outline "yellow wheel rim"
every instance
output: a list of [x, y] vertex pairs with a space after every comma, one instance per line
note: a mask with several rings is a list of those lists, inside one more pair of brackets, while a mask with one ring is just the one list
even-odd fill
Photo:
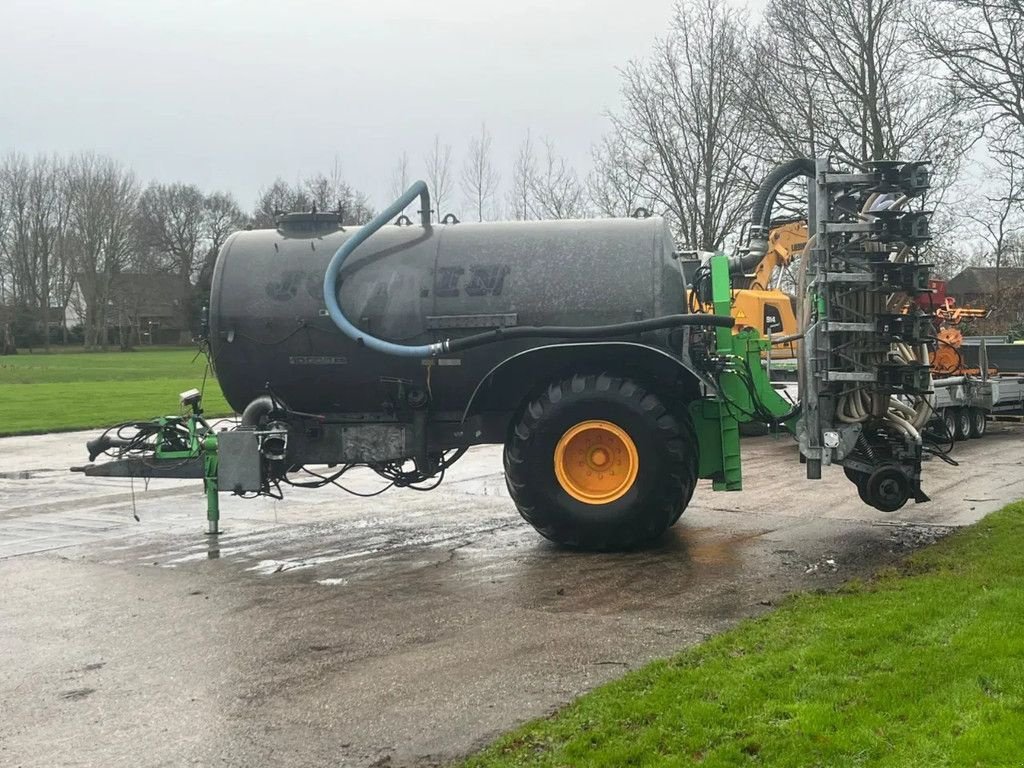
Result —
[[639, 456], [634, 442], [624, 430], [611, 422], [600, 420], [588, 420], [577, 424], [564, 433], [555, 448], [554, 467], [556, 478], [563, 489], [573, 498], [584, 503], [595, 505], [607, 504], [620, 498], [629, 491], [636, 479], [639, 466]]

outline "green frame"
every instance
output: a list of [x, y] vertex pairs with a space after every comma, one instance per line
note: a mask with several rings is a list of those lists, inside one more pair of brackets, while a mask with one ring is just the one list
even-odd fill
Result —
[[[713, 490], [742, 490], [742, 468], [739, 423], [759, 421], [755, 413], [760, 409], [784, 420], [780, 422], [791, 431], [795, 430], [796, 415], [792, 415], [792, 406], [775, 391], [761, 362], [763, 353], [771, 346], [754, 328], [747, 328], [735, 334], [728, 328], [720, 328], [715, 331], [716, 352], [725, 362], [725, 368], [718, 378], [718, 387], [715, 392], [690, 403], [690, 413], [697, 433], [699, 448], [698, 477], [713, 480]], [[730, 315], [732, 296], [727, 256], [719, 254], [710, 259], [713, 310], [718, 315]]]

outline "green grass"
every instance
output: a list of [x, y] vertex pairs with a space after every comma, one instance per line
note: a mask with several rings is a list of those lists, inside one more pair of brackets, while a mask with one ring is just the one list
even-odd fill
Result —
[[1024, 503], [1018, 503], [914, 556], [904, 567], [833, 594], [808, 594], [789, 599], [776, 611], [669, 659], [657, 662], [585, 696], [552, 717], [526, 725], [466, 762], [464, 766], [599, 766], [674, 765], [731, 766], [1024, 766]]
[[[142, 419], [179, 412], [178, 393], [202, 385], [206, 361], [194, 348], [152, 348], [131, 352], [64, 352], [53, 354], [21, 354], [0, 357], [0, 435], [25, 434], [105, 426], [127, 420]], [[210, 374], [205, 387], [205, 411], [211, 415], [231, 413], [215, 380]]]

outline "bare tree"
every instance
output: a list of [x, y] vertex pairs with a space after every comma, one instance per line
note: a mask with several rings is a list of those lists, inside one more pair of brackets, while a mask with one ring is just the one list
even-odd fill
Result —
[[403, 150], [391, 172], [390, 186], [389, 190], [393, 199], [396, 199], [406, 191], [412, 182], [409, 165], [409, 157], [407, 152]]
[[491, 160], [492, 138], [485, 125], [481, 124], [480, 134], [471, 140], [461, 176], [461, 185], [467, 208], [475, 214], [477, 221], [481, 221], [493, 214], [494, 200], [500, 181], [500, 175]]
[[931, 158], [949, 178], [956, 175], [958, 161], [975, 123], [961, 107], [956, 93], [932, 79], [927, 62], [915, 52], [915, 37], [910, 23], [915, 11], [905, 0], [769, 0], [763, 23], [751, 38], [752, 57], [746, 62], [751, 99], [767, 130], [768, 147], [785, 156], [813, 156], [836, 155], [841, 161], [855, 164], [863, 160]]
[[1013, 233], [1005, 236], [1003, 247], [1003, 262], [1006, 267], [1024, 268], [1024, 227], [1017, 227]]
[[69, 226], [76, 243], [75, 262], [85, 310], [85, 345], [90, 348], [107, 346], [108, 307], [112, 277], [124, 269], [133, 253], [135, 208], [138, 197], [138, 184], [133, 173], [113, 160], [87, 153], [76, 156], [70, 163], [71, 200]]
[[976, 224], [962, 214], [964, 210], [969, 210], [977, 206], [977, 190], [967, 189], [965, 185], [955, 185], [944, 191], [943, 199], [931, 217], [931, 228], [935, 234], [923, 248], [923, 259], [932, 265], [934, 275], [949, 280], [969, 266], [982, 266], [986, 257], [980, 242]]
[[280, 214], [301, 211], [339, 211], [343, 224], [352, 225], [366, 223], [375, 215], [366, 196], [344, 181], [337, 162], [330, 175], [315, 174], [293, 185], [278, 177], [268, 186], [260, 190], [252, 216], [253, 226], [257, 228], [273, 228]]
[[940, 69], [946, 80], [962, 94], [967, 105], [981, 111], [988, 120], [987, 130], [997, 151], [1014, 153], [1019, 160], [1024, 159], [1024, 21], [1024, 2], [1020, 0], [929, 0], [926, 4], [923, 0], [916, 5], [914, 30], [927, 55]]
[[580, 218], [586, 216], [586, 202], [584, 188], [575, 170], [564, 157], [558, 154], [551, 139], [544, 139], [545, 152], [538, 171], [534, 174], [530, 187], [533, 208], [541, 219], [557, 219]]
[[252, 215], [254, 228], [270, 228], [275, 227], [279, 214], [296, 211], [306, 211], [310, 210], [312, 203], [306, 191], [299, 185], [292, 186], [282, 178], [278, 176], [270, 185], [261, 189], [258, 194], [256, 204]]
[[977, 205], [965, 209], [966, 216], [982, 227], [995, 271], [995, 301], [997, 305], [1001, 303], [1003, 287], [1000, 272], [1019, 243], [1019, 239], [1024, 232], [1024, 221], [1022, 205], [1024, 198], [1024, 162], [1012, 154], [1005, 156], [1005, 164], [993, 170], [989, 178], [998, 184], [995, 194], [987, 194], [982, 197], [987, 204], [981, 213], [975, 212]]
[[614, 133], [604, 137], [591, 151], [593, 167], [587, 179], [587, 189], [591, 203], [598, 214], [610, 217], [631, 217], [640, 207], [649, 210], [656, 207], [648, 192], [651, 182], [647, 175], [650, 159], [637, 156], [631, 157], [622, 140]]
[[67, 270], [65, 246], [67, 224], [70, 211], [70, 201], [63, 166], [59, 159], [39, 155], [32, 163], [29, 190], [31, 217], [31, 242], [33, 271], [37, 274], [32, 302], [38, 310], [37, 325], [42, 336], [45, 349], [50, 349], [50, 327], [53, 321], [52, 300], [55, 290], [60, 292], [54, 280], [66, 276]]
[[13, 328], [15, 319], [11, 302], [13, 291], [13, 270], [9, 255], [8, 247], [11, 229], [9, 210], [9, 192], [7, 180], [7, 160], [0, 167], [0, 355], [16, 354], [17, 350]]
[[511, 187], [508, 192], [507, 208], [512, 220], [528, 220], [537, 218], [532, 202], [532, 189], [537, 171], [535, 153], [531, 132], [528, 130], [516, 153], [513, 168]]
[[336, 211], [344, 224], [360, 224], [369, 221], [373, 215], [373, 211], [365, 195], [357, 191], [344, 180], [340, 162], [336, 159], [330, 174], [316, 174], [304, 180], [302, 186], [308, 196], [312, 209], [319, 211]]
[[136, 224], [140, 245], [164, 259], [163, 268], [177, 275], [184, 281], [191, 282], [202, 265], [202, 257], [205, 217], [205, 196], [197, 186], [178, 183], [162, 184], [153, 182], [141, 195], [138, 202]]
[[22, 155], [11, 154], [0, 165], [0, 196], [2, 209], [0, 215], [0, 292], [11, 304], [6, 313], [10, 324], [19, 326], [30, 345], [35, 337], [41, 338], [44, 347], [49, 348], [51, 327], [54, 321], [53, 298], [62, 296], [57, 283], [66, 277], [66, 230], [68, 215], [68, 200], [66, 178], [60, 158], [39, 155], [30, 160]]
[[213, 270], [217, 256], [227, 239], [232, 233], [245, 227], [249, 222], [247, 217], [242, 212], [236, 200], [228, 193], [216, 192], [206, 196], [204, 203], [204, 238], [205, 252], [196, 283], [197, 292], [204, 297], [209, 293]]
[[3, 187], [6, 206], [7, 228], [2, 246], [8, 274], [10, 298], [17, 309], [23, 310], [29, 301], [29, 297], [33, 290], [34, 275], [31, 266], [31, 236], [30, 185], [31, 169], [27, 158], [23, 155], [12, 153], [6, 157], [0, 170], [0, 183]]
[[448, 198], [451, 191], [452, 177], [451, 161], [452, 149], [450, 145], [441, 143], [439, 135], [435, 135], [433, 146], [425, 158], [427, 178], [436, 212], [436, 217], [439, 222], [444, 214], [443, 207]]
[[760, 175], [754, 155], [759, 141], [759, 118], [749, 105], [741, 72], [744, 52], [746, 16], [722, 0], [697, 0], [678, 3], [670, 35], [657, 43], [649, 60], [631, 63], [623, 72], [621, 111], [611, 116], [615, 136], [622, 144], [622, 172], [669, 217], [680, 240], [690, 247], [714, 251], [744, 218], [753, 188], [752, 176]]
[[4, 204], [4, 226], [0, 243], [0, 254], [4, 267], [4, 283], [7, 305], [3, 312], [3, 332], [0, 344], [6, 353], [13, 353], [16, 349], [16, 331], [23, 323], [24, 317], [31, 312], [29, 296], [32, 292], [34, 276], [31, 269], [30, 238], [31, 223], [29, 186], [31, 173], [29, 163], [23, 155], [11, 153], [4, 160], [0, 168], [0, 195]]

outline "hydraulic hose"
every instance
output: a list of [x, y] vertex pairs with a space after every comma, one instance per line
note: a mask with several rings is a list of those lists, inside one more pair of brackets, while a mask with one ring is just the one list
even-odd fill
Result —
[[813, 177], [815, 173], [815, 161], [809, 158], [798, 158], [777, 166], [761, 183], [755, 194], [751, 209], [748, 253], [742, 256], [730, 258], [730, 273], [745, 273], [753, 269], [761, 260], [767, 251], [772, 211], [777, 197], [782, 188], [793, 179], [801, 177]]
[[732, 328], [736, 321], [730, 316], [703, 314], [675, 314], [651, 319], [600, 326], [523, 326], [498, 329], [442, 342], [445, 351], [454, 352], [504, 340], [543, 337], [579, 340], [625, 336], [649, 331], [687, 326], [696, 326]]
[[426, 183], [417, 181], [387, 208], [349, 238], [338, 250], [329, 262], [324, 279], [324, 298], [328, 314], [339, 329], [357, 343], [379, 352], [404, 357], [418, 358], [435, 357], [444, 353], [460, 351], [506, 340], [541, 337], [580, 340], [620, 337], [649, 331], [687, 326], [697, 326], [731, 328], [735, 321], [729, 316], [702, 314], [681, 314], [601, 326], [523, 326], [503, 328], [459, 338], [422, 345], [410, 345], [398, 344], [374, 337], [358, 329], [345, 315], [338, 301], [338, 276], [345, 262], [357, 247], [398, 214], [418, 196], [422, 200], [421, 223], [425, 229], [430, 227], [430, 201]]

